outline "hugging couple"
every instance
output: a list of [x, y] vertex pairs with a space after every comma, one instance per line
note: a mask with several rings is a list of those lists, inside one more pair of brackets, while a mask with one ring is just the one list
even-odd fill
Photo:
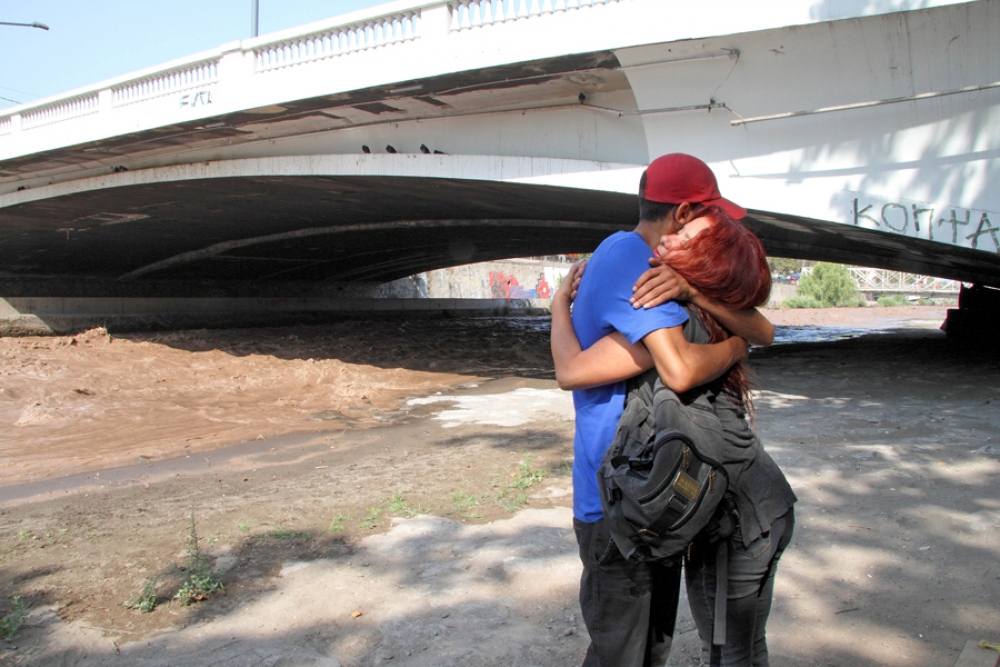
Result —
[[[643, 173], [639, 187], [639, 223], [632, 232], [617, 232], [602, 242], [587, 263], [575, 263], [553, 296], [551, 347], [559, 387], [573, 390], [576, 419], [573, 474], [574, 525], [583, 567], [580, 592], [582, 612], [591, 640], [583, 666], [648, 667], [665, 664], [673, 632], [682, 565], [691, 610], [702, 642], [704, 664], [713, 667], [767, 667], [768, 659], [765, 628], [770, 609], [777, 563], [793, 533], [795, 495], [779, 468], [763, 448], [751, 426], [752, 406], [745, 364], [749, 345], [771, 345], [775, 329], [756, 308], [766, 303], [770, 289], [770, 273], [761, 243], [740, 221], [747, 211], [721, 196], [712, 169], [694, 156], [676, 153], [657, 157]], [[673, 391], [680, 398], [707, 389], [727, 442], [723, 463], [728, 477], [727, 500], [735, 527], [722, 550], [704, 530], [678, 559], [650, 561], [624, 557], [612, 538], [602, 510], [598, 472], [636, 382], [656, 382], [656, 391]], [[723, 559], [728, 581], [717, 588], [717, 560]], [[725, 601], [724, 618], [715, 619], [717, 589]], [[692, 343], [699, 329], [708, 343]], [[723, 636], [712, 636], [716, 627], [724, 627]], [[672, 425], [656, 424], [657, 432]]]

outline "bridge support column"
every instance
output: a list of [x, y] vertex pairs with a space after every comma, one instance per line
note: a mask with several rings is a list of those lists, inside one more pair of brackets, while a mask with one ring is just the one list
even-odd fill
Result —
[[949, 309], [945, 325], [945, 329], [949, 339], [962, 342], [983, 342], [996, 339], [1000, 334], [1000, 290], [977, 284], [970, 288], [963, 285], [959, 293], [959, 309]]

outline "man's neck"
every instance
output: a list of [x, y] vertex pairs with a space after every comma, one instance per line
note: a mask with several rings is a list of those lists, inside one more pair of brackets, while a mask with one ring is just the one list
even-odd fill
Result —
[[666, 234], [666, 230], [667, 224], [663, 221], [657, 221], [641, 220], [633, 231], [640, 235], [647, 243], [651, 249], [655, 249], [659, 245], [661, 237]]

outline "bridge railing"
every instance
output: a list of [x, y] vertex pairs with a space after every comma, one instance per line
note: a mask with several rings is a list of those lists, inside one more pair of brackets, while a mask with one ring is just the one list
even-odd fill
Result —
[[213, 58], [190, 65], [134, 80], [111, 88], [113, 106], [130, 104], [180, 91], [213, 83], [218, 79], [219, 58]]
[[961, 282], [953, 280], [874, 268], [849, 267], [849, 271], [857, 283], [860, 291], [865, 292], [892, 293], [919, 293], [958, 294], [961, 287]]
[[[267, 86], [255, 85], [251, 77], [316, 62], [331, 60], [408, 42], [447, 40], [450, 35], [503, 23], [521, 23], [564, 13], [584, 12], [597, 7], [630, 3], [636, 0], [400, 0], [394, 3], [259, 38], [251, 39], [75, 91], [0, 111], [0, 158], [52, 148], [174, 122], [192, 117], [184, 112], [201, 105], [201, 117], [239, 109], [232, 93], [224, 103], [214, 91], [225, 86], [230, 94], [240, 88], [243, 100], [252, 106], [255, 95]], [[67, 124], [37, 138], [34, 130], [59, 123]], [[92, 116], [98, 119], [81, 126], [73, 121]], [[180, 94], [172, 104], [164, 105], [164, 97]], [[127, 107], [129, 112], [120, 119], [113, 115]]]

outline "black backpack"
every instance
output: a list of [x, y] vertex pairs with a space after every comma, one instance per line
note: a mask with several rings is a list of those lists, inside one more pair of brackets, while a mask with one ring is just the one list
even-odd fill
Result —
[[[732, 534], [731, 503], [724, 499], [729, 479], [723, 465], [724, 435], [714, 409], [714, 401], [718, 393], [710, 385], [679, 395], [661, 384], [654, 369], [630, 381], [626, 407], [614, 439], [598, 471], [602, 505], [607, 526], [618, 548], [626, 558], [640, 560], [674, 559], [682, 556], [695, 536], [707, 529], [715, 542]], [[666, 425], [658, 432], [656, 423]]]

